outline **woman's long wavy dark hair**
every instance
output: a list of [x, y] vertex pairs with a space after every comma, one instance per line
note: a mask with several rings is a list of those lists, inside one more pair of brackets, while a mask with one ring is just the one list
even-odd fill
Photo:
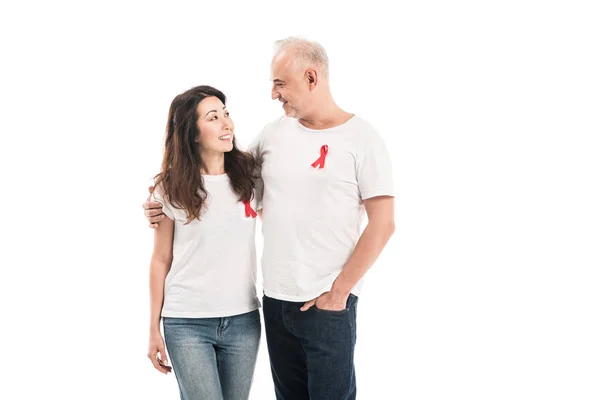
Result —
[[[155, 176], [155, 189], [160, 185], [164, 194], [164, 199], [176, 207], [185, 210], [188, 218], [187, 223], [200, 217], [207, 194], [200, 171], [203, 164], [196, 141], [199, 136], [197, 107], [202, 100], [208, 97], [217, 97], [225, 106], [227, 97], [220, 91], [210, 86], [197, 86], [175, 97], [171, 103], [167, 122], [165, 146], [161, 172]], [[225, 153], [224, 158], [225, 171], [229, 177], [232, 188], [239, 197], [240, 201], [250, 201], [253, 196], [254, 180], [256, 168], [256, 163], [252, 155], [238, 149], [234, 135], [233, 144], [233, 151]]]

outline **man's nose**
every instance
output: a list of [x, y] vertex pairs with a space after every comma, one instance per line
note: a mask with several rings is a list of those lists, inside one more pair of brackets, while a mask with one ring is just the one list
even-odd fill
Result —
[[280, 95], [277, 91], [275, 87], [276, 86], [273, 86], [271, 92], [272, 99], [275, 100], [279, 98], [280, 96]]

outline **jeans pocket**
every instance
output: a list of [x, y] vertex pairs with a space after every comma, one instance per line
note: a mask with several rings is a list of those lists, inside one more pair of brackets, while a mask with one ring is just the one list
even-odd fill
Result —
[[318, 312], [330, 314], [334, 315], [339, 314], [344, 314], [348, 312], [349, 312], [351, 307], [356, 307], [356, 305], [358, 301], [358, 297], [350, 292], [346, 304], [346, 308], [343, 310], [324, 310], [317, 307], [316, 304], [313, 306]]
[[186, 321], [181, 319], [182, 318], [170, 317], [161, 317], [162, 319], [163, 326], [167, 325], [171, 326], [172, 325], [185, 325], [186, 323]]
[[348, 298], [348, 307], [352, 306], [356, 306], [358, 302], [358, 297], [355, 295], [351, 293], [350, 294]]
[[341, 310], [326, 310], [318, 308], [315, 304], [313, 307], [317, 312], [325, 314], [334, 315], [342, 315], [348, 313], [350, 309], [347, 306], [345, 309]]

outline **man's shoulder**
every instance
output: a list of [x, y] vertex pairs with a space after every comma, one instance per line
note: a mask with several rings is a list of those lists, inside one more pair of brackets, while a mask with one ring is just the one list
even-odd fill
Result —
[[378, 130], [368, 121], [356, 115], [354, 115], [349, 122], [348, 128], [354, 135], [357, 140], [362, 143], [366, 143], [373, 140], [378, 140], [380, 137]]
[[265, 126], [261, 132], [260, 136], [261, 136], [263, 140], [267, 140], [274, 135], [276, 135], [278, 131], [280, 131], [283, 129], [289, 129], [294, 127], [294, 119], [286, 116], [281, 116], [270, 122]]
[[376, 131], [372, 124], [365, 119], [355, 114], [354, 114], [352, 118], [349, 120], [350, 124], [349, 125], [354, 128], [359, 128], [372, 131]]
[[272, 131], [276, 130], [279, 125], [284, 117], [280, 117], [266, 124], [258, 134], [253, 140], [248, 148], [252, 151], [255, 150], [263, 145], [265, 140], [270, 136]]
[[265, 126], [265, 130], [274, 130], [285, 126], [289, 126], [292, 122], [293, 123], [294, 119], [284, 115], [277, 118], [269, 123]]

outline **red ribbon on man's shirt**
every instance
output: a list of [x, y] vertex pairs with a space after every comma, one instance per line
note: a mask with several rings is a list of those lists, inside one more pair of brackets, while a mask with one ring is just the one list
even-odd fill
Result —
[[248, 201], [244, 201], [245, 210], [245, 214], [247, 218], [249, 217], [256, 218], [257, 214], [252, 208], [250, 202]]
[[321, 148], [320, 152], [320, 156], [312, 165], [313, 168], [317, 168], [318, 165], [320, 169], [324, 168], [325, 164], [325, 159], [328, 153], [328, 145], [323, 145]]

